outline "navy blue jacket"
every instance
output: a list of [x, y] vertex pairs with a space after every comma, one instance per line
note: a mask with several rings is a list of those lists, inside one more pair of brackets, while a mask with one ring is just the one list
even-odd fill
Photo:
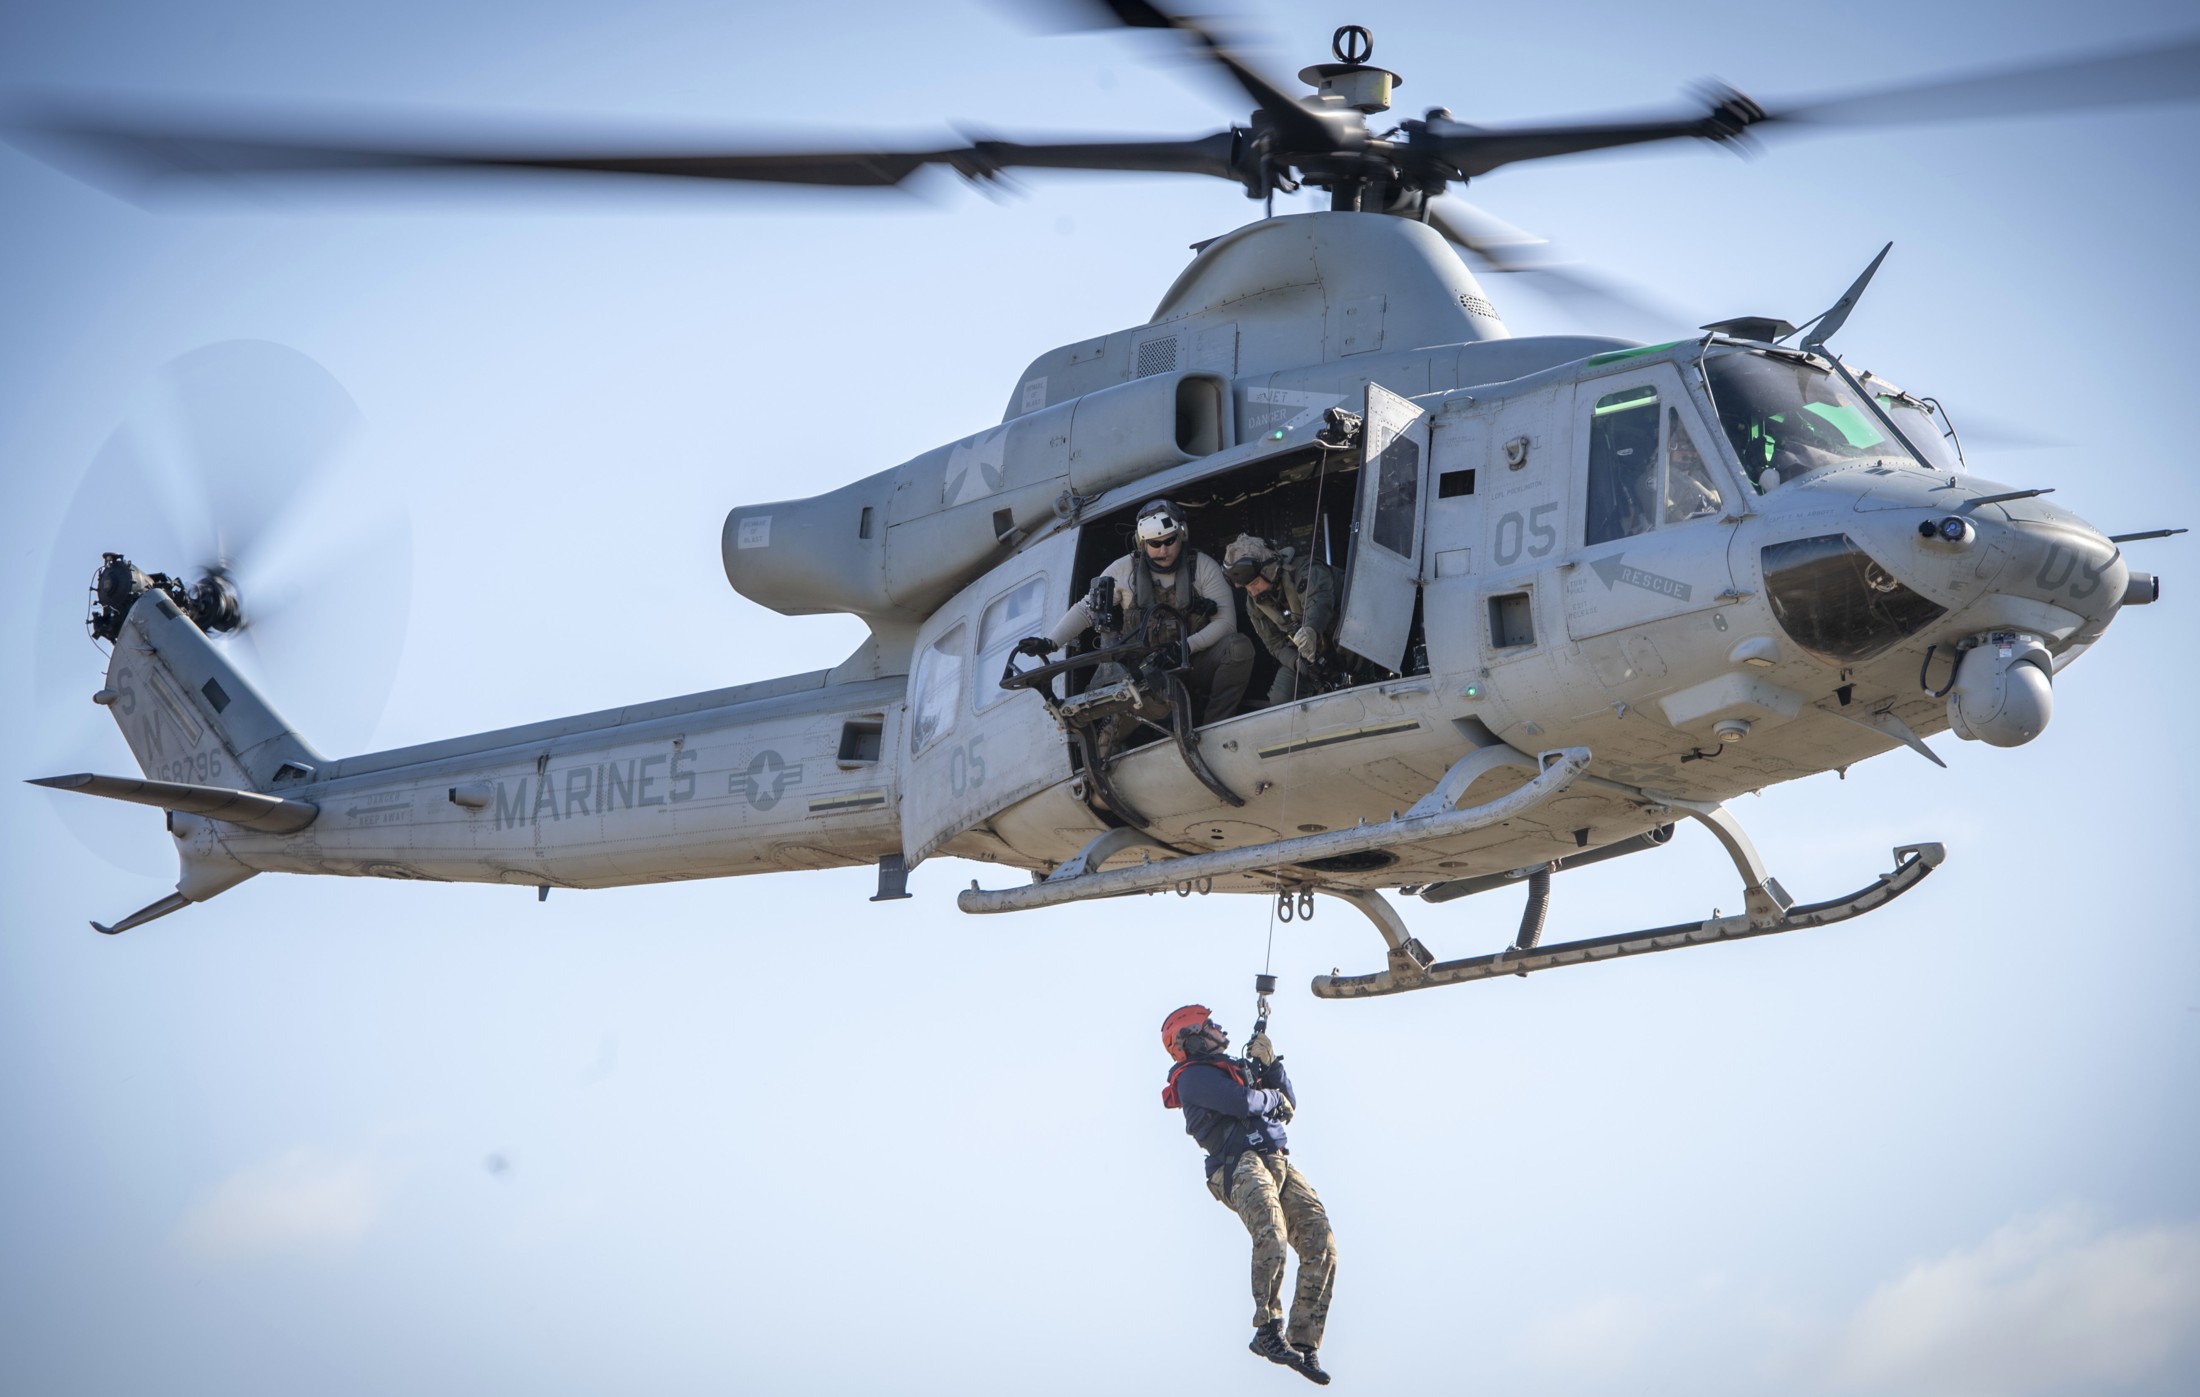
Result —
[[1251, 1085], [1241, 1086], [1217, 1065], [1223, 1058], [1194, 1059], [1175, 1077], [1175, 1088], [1182, 1105], [1186, 1131], [1205, 1149], [1204, 1174], [1211, 1176], [1218, 1168], [1233, 1167], [1245, 1151], [1286, 1151], [1287, 1139], [1283, 1126], [1264, 1117], [1286, 1098], [1296, 1107], [1295, 1092], [1280, 1061], [1260, 1070], [1245, 1062], [1234, 1062]]

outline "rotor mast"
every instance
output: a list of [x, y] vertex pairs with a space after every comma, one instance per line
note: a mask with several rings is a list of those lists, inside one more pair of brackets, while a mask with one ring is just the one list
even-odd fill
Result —
[[[1390, 110], [1393, 90], [1404, 82], [1396, 72], [1372, 65], [1373, 33], [1362, 25], [1342, 25], [1334, 31], [1331, 44], [1335, 62], [1311, 65], [1298, 72], [1299, 80], [1316, 89], [1315, 103], [1342, 106], [1369, 118]], [[1354, 158], [1326, 171], [1316, 164], [1306, 181], [1330, 190], [1332, 211], [1373, 211], [1421, 214], [1418, 199], [1411, 208], [1400, 207], [1399, 172], [1389, 140], [1368, 137]], [[1366, 209], [1370, 186], [1391, 191], [1375, 210]]]

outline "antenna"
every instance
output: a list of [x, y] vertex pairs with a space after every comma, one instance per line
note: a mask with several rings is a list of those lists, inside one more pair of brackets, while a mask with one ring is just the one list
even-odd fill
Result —
[[1813, 327], [1801, 347], [1812, 354], [1822, 352], [1826, 343], [1843, 325], [1892, 247], [1890, 240], [1837, 302], [1827, 311], [1810, 323]]

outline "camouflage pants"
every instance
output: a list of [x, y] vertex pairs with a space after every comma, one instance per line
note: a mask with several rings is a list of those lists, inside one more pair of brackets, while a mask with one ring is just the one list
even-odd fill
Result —
[[[1282, 1154], [1249, 1152], [1240, 1157], [1224, 1200], [1237, 1212], [1252, 1238], [1251, 1282], [1255, 1306], [1253, 1322], [1256, 1328], [1283, 1317], [1279, 1304], [1287, 1245], [1299, 1255], [1299, 1265], [1286, 1338], [1293, 1344], [1317, 1349], [1321, 1344], [1332, 1293], [1337, 1249], [1324, 1207], [1305, 1177]], [[1219, 1184], [1219, 1171], [1211, 1186]]]

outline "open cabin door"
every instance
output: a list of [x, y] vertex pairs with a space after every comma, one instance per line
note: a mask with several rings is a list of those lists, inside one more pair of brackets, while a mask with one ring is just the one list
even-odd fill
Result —
[[912, 662], [901, 763], [901, 819], [904, 856], [912, 867], [958, 834], [1071, 773], [1068, 745], [1036, 693], [1001, 689], [998, 682], [1017, 640], [1046, 633], [1066, 610], [1077, 535], [1066, 531], [1002, 562], [943, 606], [919, 631]]
[[1403, 671], [1419, 579], [1422, 521], [1430, 426], [1427, 413], [1404, 398], [1370, 382], [1364, 412], [1362, 465], [1337, 643], [1389, 671]]

